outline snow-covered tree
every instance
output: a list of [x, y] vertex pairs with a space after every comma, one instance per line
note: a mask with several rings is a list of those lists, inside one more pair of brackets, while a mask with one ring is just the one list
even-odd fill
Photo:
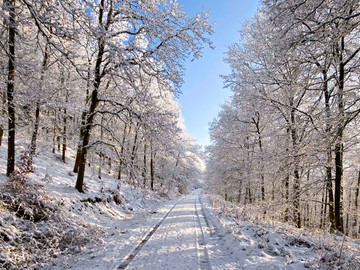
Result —
[[[250, 182], [257, 175], [261, 176], [264, 167], [269, 177], [265, 177], [265, 187], [280, 191], [281, 198], [285, 203], [281, 215], [284, 220], [290, 219], [299, 227], [303, 225], [324, 227], [329, 221], [333, 229], [343, 232], [352, 229], [343, 227], [344, 217], [344, 200], [353, 196], [343, 196], [343, 186], [354, 188], [346, 188], [347, 193], [354, 193], [355, 187], [351, 178], [357, 170], [351, 161], [351, 152], [358, 148], [357, 133], [353, 128], [359, 114], [358, 93], [358, 63], [359, 43], [355, 37], [359, 32], [359, 1], [295, 1], [265, 1], [251, 22], [247, 23], [240, 32], [242, 37], [240, 42], [229, 47], [227, 60], [233, 72], [223, 78], [234, 94], [231, 101], [234, 114], [239, 116], [230, 121], [236, 131], [241, 134], [252, 134], [252, 125], [257, 130], [257, 122], [262, 123], [261, 135], [256, 141], [255, 136], [247, 136], [236, 141], [239, 146], [250, 140], [252, 147], [258, 143], [257, 148], [253, 147], [248, 154], [238, 149], [235, 153], [227, 153], [227, 156], [236, 156], [240, 161], [250, 157], [249, 169], [259, 173], [250, 174]], [[219, 138], [215, 138], [211, 151], [212, 160], [219, 156], [218, 144]], [[253, 157], [259, 156], [263, 163], [256, 169]], [[235, 126], [239, 119], [249, 126]], [[220, 146], [225, 148], [234, 142], [228, 142]], [[210, 132], [217, 135], [216, 128]], [[264, 196], [268, 201], [272, 196]], [[221, 116], [218, 121], [225, 122]], [[351, 217], [347, 214], [346, 221]], [[320, 222], [316, 216], [321, 216]], [[350, 178], [344, 179], [347, 174]]]

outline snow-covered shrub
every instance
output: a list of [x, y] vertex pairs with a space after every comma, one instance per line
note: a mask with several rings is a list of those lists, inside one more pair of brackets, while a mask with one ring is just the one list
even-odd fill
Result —
[[63, 214], [56, 203], [48, 199], [43, 191], [41, 186], [32, 184], [28, 178], [26, 182], [11, 179], [9, 182], [1, 186], [2, 192], [0, 196], [0, 269], [33, 269], [37, 267], [41, 267], [48, 266], [48, 262], [55, 258], [67, 253], [77, 253], [86, 245], [98, 238], [101, 231], [98, 227], [90, 226], [84, 227], [81, 223], [71, 219], [67, 216]]

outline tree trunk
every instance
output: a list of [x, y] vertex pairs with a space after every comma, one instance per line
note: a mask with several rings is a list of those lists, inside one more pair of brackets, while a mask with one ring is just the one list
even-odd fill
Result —
[[304, 226], [305, 226], [309, 227], [310, 223], [310, 204], [307, 202], [306, 201], [305, 208], [306, 216], [304, 218]]
[[[76, 183], [75, 187], [79, 192], [83, 192], [83, 184], [85, 171], [88, 146], [90, 139], [90, 134], [92, 127], [93, 122], [95, 115], [95, 111], [98, 104], [98, 92], [101, 82], [102, 75], [101, 72], [101, 66], [105, 50], [105, 41], [102, 39], [105, 37], [99, 37], [98, 42], [98, 53], [96, 59], [93, 88], [91, 95], [90, 105], [86, 119], [81, 149], [79, 165], [79, 169]], [[98, 22], [99, 20], [99, 25], [103, 26], [104, 6], [104, 0], [101, 0], [99, 8], [99, 15]], [[109, 23], [111, 22], [112, 10], [112, 4], [111, 4], [107, 19]], [[104, 30], [108, 30], [109, 24], [104, 26]]]
[[[99, 157], [98, 174], [98, 179], [101, 179], [102, 177], [102, 167], [104, 166], [105, 156], [105, 155], [100, 148], [99, 153]], [[102, 137], [104, 136], [103, 132], [103, 128], [102, 126], [104, 122], [104, 118], [102, 115], [101, 119], [100, 132], [100, 141], [103, 141], [104, 138]]]
[[333, 185], [332, 172], [332, 167], [330, 163], [330, 162], [334, 161], [332, 159], [332, 153], [331, 148], [329, 149], [328, 147], [327, 154], [327, 160], [328, 164], [326, 168], [326, 187], [328, 196], [329, 214], [329, 220], [331, 224], [331, 230], [332, 232], [335, 228], [335, 222], [334, 203]]
[[62, 152], [62, 160], [65, 164], [66, 160], [66, 156], [67, 140], [67, 110], [65, 106], [64, 110], [63, 123], [63, 133]]
[[8, 147], [7, 166], [7, 170], [6, 175], [9, 176], [14, 172], [15, 166], [15, 110], [14, 99], [15, 73], [15, 46], [16, 24], [15, 18], [16, 20], [15, 0], [8, 0], [6, 4], [8, 8], [9, 12], [8, 40], [8, 57], [8, 70], [7, 93], [8, 117]]
[[253, 202], [253, 200], [250, 184], [250, 182], [248, 182], [248, 184], [246, 188], [245, 195], [246, 195], [245, 200], [245, 204], [249, 203], [250, 204], [254, 203]]
[[54, 112], [53, 127], [53, 140], [52, 153], [56, 154], [56, 149], [57, 133], [57, 123], [56, 125], [57, 117], [57, 112], [55, 108]]
[[329, 140], [327, 148], [327, 154], [326, 177], [326, 187], [328, 196], [329, 214], [329, 222], [331, 223], [330, 227], [331, 231], [335, 231], [335, 226], [334, 205], [333, 182], [332, 175], [332, 165], [333, 161], [332, 154], [332, 144], [330, 140], [331, 136], [331, 130], [332, 128], [330, 123], [331, 119], [331, 111], [330, 102], [331, 94], [328, 88], [328, 84], [327, 71], [325, 68], [323, 71], [323, 88], [325, 103], [326, 118], [325, 129], [328, 140]]
[[242, 181], [239, 181], [239, 186], [238, 191], [237, 202], [239, 205], [241, 201], [242, 189]]
[[[335, 179], [335, 225], [337, 230], [341, 232], [343, 232], [343, 204], [342, 206], [343, 200], [343, 189], [342, 185], [343, 177], [343, 146], [341, 142], [338, 142], [335, 147], [335, 164], [336, 168]], [[338, 139], [342, 139], [342, 132], [338, 132]]]
[[355, 231], [354, 229], [354, 237], [357, 237], [359, 232], [359, 199], [360, 181], [360, 171], [359, 169], [358, 176], [357, 185], [355, 193], [355, 210], [354, 225], [356, 229]]
[[[5, 91], [1, 91], [1, 96], [2, 102], [1, 111], [2, 115], [7, 116], [7, 95]], [[2, 141], [4, 132], [4, 128], [3, 124], [0, 124], [0, 146], [2, 145]]]
[[298, 228], [300, 228], [302, 227], [301, 220], [300, 201], [300, 176], [298, 168], [295, 168], [294, 173], [295, 178], [294, 179], [293, 190], [294, 188], [294, 200], [293, 204], [294, 208], [294, 220]]
[[68, 95], [68, 91], [65, 87], [65, 78], [66, 77], [62, 76], [61, 81], [63, 87], [65, 91], [65, 106], [63, 109], [63, 122], [62, 141], [62, 160], [65, 164], [66, 161], [66, 157], [67, 141], [67, 113]]
[[[290, 176], [288, 171], [286, 171], [287, 176], [286, 174], [284, 181], [285, 197], [285, 207], [284, 221], [287, 222], [289, 221], [290, 216], [289, 211], [290, 213], [289, 206], [289, 199], [290, 189], [289, 191], [290, 183]], [[290, 141], [289, 143], [290, 135], [290, 130], [288, 127], [287, 132], [286, 142], [287, 146], [285, 150], [286, 156], [289, 156], [289, 149]], [[273, 190], [273, 201], [275, 197]], [[274, 184], [274, 181], [273, 182]]]
[[154, 184], [155, 178], [154, 180], [155, 174], [155, 152], [154, 154], [153, 149], [152, 140], [150, 143], [150, 152], [151, 150], [150, 159], [150, 179], [151, 183], [150, 181], [151, 190], [154, 191]]
[[[245, 191], [245, 205], [248, 201], [249, 204], [252, 204], [255, 199], [255, 198], [252, 197], [251, 184], [251, 169], [253, 168], [252, 163], [252, 158], [251, 153], [253, 150], [254, 149], [250, 150], [250, 145], [249, 136], [247, 136], [245, 140], [246, 144], [247, 156], [247, 161], [246, 159], [248, 166], [247, 165], [246, 175], [247, 181]], [[254, 191], [253, 193], [255, 193]]]
[[123, 162], [123, 156], [125, 147], [126, 133], [127, 128], [127, 124], [125, 124], [124, 127], [122, 142], [121, 148], [120, 151], [119, 169], [118, 174], [118, 179], [120, 180], [121, 178]]
[[263, 153], [262, 140], [260, 126], [260, 113], [258, 112], [256, 112], [256, 118], [257, 119], [253, 118], [253, 121], [255, 125], [258, 137], [258, 144], [260, 152], [261, 157], [260, 162], [260, 176], [261, 194], [261, 200], [264, 201], [265, 201], [265, 188], [264, 169], [264, 157]]
[[326, 218], [327, 212], [327, 190], [326, 186], [325, 186], [323, 191], [321, 205], [321, 211], [320, 209], [321, 215], [320, 224], [320, 228], [324, 228], [326, 225], [327, 216]]
[[[1, 114], [7, 117], [7, 95], [5, 91], [1, 91], [2, 106], [1, 107]], [[3, 124], [0, 124], [0, 146], [2, 145], [2, 141], [4, 133], [4, 128]]]
[[135, 170], [137, 166], [135, 164], [136, 154], [137, 144], [139, 132], [140, 123], [139, 122], [136, 124], [134, 140], [132, 146], [130, 162], [131, 161], [130, 175], [130, 179], [132, 183], [132, 184], [136, 185], [135, 184], [136, 177]]
[[87, 111], [83, 111], [81, 117], [81, 125], [80, 130], [79, 141], [77, 149], [77, 152], [75, 160], [73, 172], [76, 173], [78, 173], [80, 162], [80, 157], [82, 148], [81, 147], [81, 143], [83, 139], [85, 126], [85, 122], [87, 115]]
[[351, 208], [352, 204], [351, 205], [352, 198], [351, 193], [351, 189], [349, 189], [348, 204], [348, 208], [346, 218], [346, 225], [344, 229], [344, 230], [349, 237], [350, 233], [348, 232], [352, 231], [350, 229], [351, 224], [350, 221]]
[[[36, 102], [34, 127], [33, 131], [30, 146], [30, 155], [29, 157], [32, 161], [34, 154], [35, 156], [36, 149], [36, 145], [38, 132], [40, 119], [40, 98], [39, 96]], [[44, 52], [43, 60], [42, 64], [40, 80], [39, 85], [39, 94], [41, 95], [42, 88], [44, 80], [44, 74], [47, 68], [48, 58], [49, 58], [48, 49], [49, 45], [47, 44], [46, 44]]]
[[342, 184], [343, 180], [343, 140], [344, 118], [345, 117], [344, 108], [343, 94], [344, 88], [344, 75], [345, 77], [344, 65], [342, 57], [342, 54], [344, 50], [344, 39], [342, 36], [340, 43], [340, 54], [339, 75], [338, 96], [338, 106], [339, 120], [337, 132], [337, 141], [335, 147], [335, 221], [336, 229], [341, 232], [344, 233], [343, 220], [343, 188]]
[[289, 190], [290, 178], [288, 174], [285, 178], [284, 184], [285, 192], [285, 203], [286, 207], [285, 210], [284, 221], [287, 222], [289, 221]]
[[145, 141], [144, 145], [144, 149], [143, 164], [142, 176], [143, 178], [143, 187], [146, 188], [147, 176], [147, 167], [146, 169], [147, 163], [147, 145]]
[[4, 132], [4, 131], [2, 126], [0, 126], [0, 147], [2, 144], [2, 140]]
[[[300, 178], [299, 165], [299, 161], [297, 156], [298, 140], [296, 127], [295, 110], [296, 109], [292, 108], [291, 113], [291, 129], [290, 127], [293, 147], [295, 156], [294, 157], [294, 175], [293, 192], [294, 196], [293, 200], [294, 214], [294, 221], [299, 229], [302, 226], [301, 221], [300, 200]], [[292, 103], [291, 106], [293, 105]]]
[[31, 140], [30, 147], [30, 155], [29, 157], [32, 161], [33, 156], [35, 155], [36, 149], [36, 144], [38, 131], [40, 118], [40, 101], [39, 98], [36, 102], [35, 114], [35, 118], [34, 127]]
[[155, 167], [155, 163], [154, 165], [155, 161], [154, 162], [155, 155], [153, 154], [151, 154], [150, 167], [151, 184], [151, 190], [154, 191], [154, 181]]
[[[80, 130], [79, 139], [76, 156], [74, 166], [73, 172], [76, 173], [78, 172], [80, 163], [81, 148], [81, 144], [84, 135], [85, 121], [87, 117], [87, 112], [86, 110], [82, 112], [81, 119], [81, 125]], [[89, 101], [89, 93], [91, 85], [90, 81], [91, 79], [91, 60], [92, 59], [88, 58], [88, 68], [87, 75], [86, 92], [85, 105], [86, 107]]]
[[[95, 80], [94, 86], [95, 86], [91, 96], [91, 102], [88, 115], [87, 116], [86, 123], [83, 136], [83, 141], [81, 147], [81, 151], [79, 159], [79, 169], [76, 183], [75, 187], [79, 192], [83, 192], [83, 184], [85, 172], [86, 162], [87, 153], [88, 149], [88, 145], [90, 140], [90, 132], [92, 127], [93, 121], [93, 119], [95, 115], [95, 110], [97, 106], [98, 102], [97, 93], [98, 95], [98, 90], [100, 83], [100, 73], [99, 71], [99, 76], [97, 80]], [[101, 56], [102, 58], [102, 53]]]

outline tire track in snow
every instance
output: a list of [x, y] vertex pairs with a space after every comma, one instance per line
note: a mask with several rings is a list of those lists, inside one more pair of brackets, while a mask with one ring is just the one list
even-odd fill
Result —
[[126, 268], [139, 252], [142, 248], [148, 241], [151, 237], [161, 225], [171, 212], [184, 198], [183, 198], [173, 205], [171, 208], [162, 218], [148, 233], [135, 248], [126, 258], [120, 265], [117, 269], [119, 270], [126, 269]]
[[[199, 265], [201, 270], [211, 270], [211, 266], [208, 251], [206, 245], [205, 237], [203, 228], [201, 222], [199, 213], [197, 207], [197, 200], [199, 200], [200, 206], [202, 211], [203, 207], [199, 197], [197, 197], [194, 202], [195, 212], [196, 217], [200, 232], [200, 240], [197, 236], [197, 244], [199, 252]], [[209, 229], [210, 227], [206, 218], [204, 214], [203, 216], [204, 220]]]
[[201, 206], [201, 212], [204, 219], [207, 227], [209, 231], [210, 235], [210, 237], [213, 237], [213, 227], [210, 223], [209, 219], [208, 214], [206, 214], [204, 209], [205, 209], [202, 198], [201, 197], [200, 195], [199, 197], [199, 202]]

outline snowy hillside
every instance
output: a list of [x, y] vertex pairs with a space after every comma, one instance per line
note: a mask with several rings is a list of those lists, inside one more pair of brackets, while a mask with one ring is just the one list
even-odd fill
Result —
[[[77, 254], [84, 250], [84, 246], [104, 244], [104, 239], [108, 234], [107, 229], [118, 222], [151, 213], [160, 202], [164, 200], [155, 193], [144, 190], [133, 190], [126, 186], [121, 186], [119, 181], [112, 177], [104, 175], [100, 181], [90, 168], [86, 177], [86, 193], [80, 193], [74, 188], [76, 177], [72, 172], [73, 160], [69, 160], [64, 164], [55, 154], [44, 152], [34, 159], [34, 172], [27, 175], [23, 182], [9, 182], [5, 174], [5, 168], [1, 165], [0, 230], [0, 265], [6, 269], [30, 269], [37, 267], [51, 268], [52, 261], [70, 254]], [[1, 146], [1, 164], [5, 164], [6, 149]], [[117, 225], [120, 232], [122, 226]]]

